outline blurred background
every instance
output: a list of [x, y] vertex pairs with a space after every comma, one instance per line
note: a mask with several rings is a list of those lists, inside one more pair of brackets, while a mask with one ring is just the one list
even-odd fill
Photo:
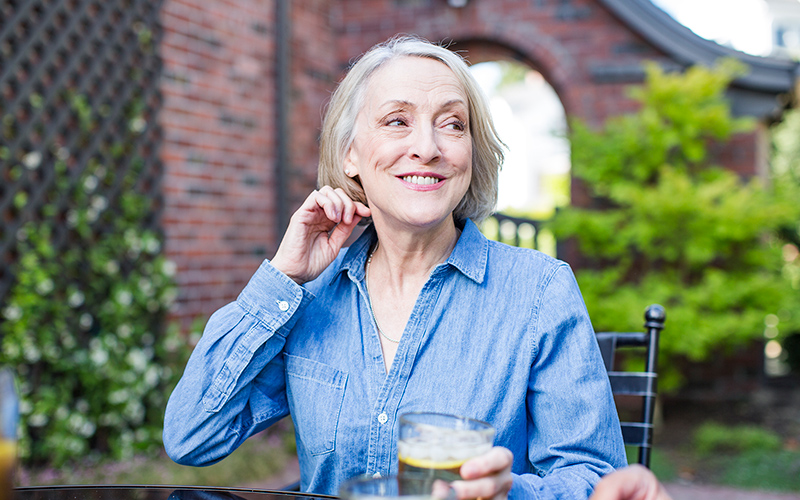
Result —
[[800, 0], [327, 0], [2, 0], [0, 7], [0, 303], [1, 364], [15, 374], [19, 406], [16, 484], [89, 483], [140, 483], [280, 486], [296, 479], [293, 433], [289, 419], [251, 440], [219, 464], [200, 470], [173, 465], [163, 454], [160, 439], [164, 403], [209, 315], [236, 296], [263, 259], [272, 257], [290, 216], [315, 185], [322, 108], [350, 63], [371, 46], [401, 32], [444, 42], [467, 59], [488, 96], [500, 134], [508, 149], [501, 177], [498, 213], [482, 225], [488, 237], [539, 249], [569, 262], [576, 274], [596, 330], [641, 330], [646, 305], [664, 304], [668, 318], [662, 338], [653, 471], [671, 486], [709, 485], [800, 494], [800, 117]]

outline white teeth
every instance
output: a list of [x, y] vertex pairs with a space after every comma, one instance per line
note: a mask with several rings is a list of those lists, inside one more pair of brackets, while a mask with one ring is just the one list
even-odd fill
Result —
[[416, 176], [404, 176], [403, 180], [412, 184], [425, 185], [435, 184], [440, 180], [434, 177]]

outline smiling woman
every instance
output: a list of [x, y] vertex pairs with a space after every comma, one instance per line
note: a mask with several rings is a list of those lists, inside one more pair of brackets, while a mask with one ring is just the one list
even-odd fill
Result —
[[[397, 421], [402, 414], [417, 411], [456, 414], [487, 422], [497, 430], [495, 447], [463, 464], [454, 487], [460, 498], [587, 498], [600, 476], [626, 463], [620, 429], [606, 373], [578, 287], [568, 265], [543, 254], [486, 240], [475, 224], [494, 210], [502, 151], [484, 97], [461, 57], [445, 48], [416, 38], [400, 37], [374, 47], [356, 63], [334, 93], [323, 125], [319, 186], [294, 214], [274, 259], [263, 262], [237, 300], [213, 314], [166, 409], [164, 440], [168, 454], [180, 464], [207, 465], [223, 458], [251, 436], [290, 413], [295, 427], [303, 490], [335, 495], [341, 482], [362, 474], [386, 476], [397, 472]], [[341, 248], [359, 222], [369, 218], [370, 225], [349, 248]]]

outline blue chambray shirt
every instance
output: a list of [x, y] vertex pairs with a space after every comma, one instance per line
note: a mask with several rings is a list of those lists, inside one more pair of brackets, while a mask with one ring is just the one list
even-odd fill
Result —
[[163, 436], [166, 451], [175, 462], [188, 465], [207, 465], [223, 459], [249, 437], [289, 414], [295, 423], [302, 490], [336, 495], [340, 482], [357, 475], [397, 472], [397, 423], [399, 415], [411, 411], [448, 412], [487, 421], [497, 428], [495, 444], [510, 449], [514, 454], [512, 498], [563, 499], [588, 497], [599, 477], [626, 463], [620, 428], [606, 372], [578, 286], [568, 265], [544, 254], [487, 240], [472, 222], [468, 220], [448, 261], [436, 266], [423, 287], [405, 329], [388, 375], [385, 371], [378, 334], [370, 312], [364, 281], [365, 258], [376, 233], [370, 227], [315, 280], [300, 286], [264, 261], [236, 300], [212, 315], [167, 406]]

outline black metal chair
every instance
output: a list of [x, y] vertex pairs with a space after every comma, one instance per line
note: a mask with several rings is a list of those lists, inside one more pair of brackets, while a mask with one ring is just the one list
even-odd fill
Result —
[[[614, 396], [631, 396], [641, 398], [641, 405], [637, 420], [620, 417], [624, 444], [638, 447], [638, 463], [649, 468], [652, 442], [654, 410], [657, 393], [657, 380], [659, 336], [666, 319], [665, 311], [662, 306], [655, 304], [648, 307], [645, 312], [644, 332], [600, 332], [596, 334]], [[615, 371], [615, 362], [620, 348], [637, 348], [644, 350], [645, 366], [644, 371]]]

